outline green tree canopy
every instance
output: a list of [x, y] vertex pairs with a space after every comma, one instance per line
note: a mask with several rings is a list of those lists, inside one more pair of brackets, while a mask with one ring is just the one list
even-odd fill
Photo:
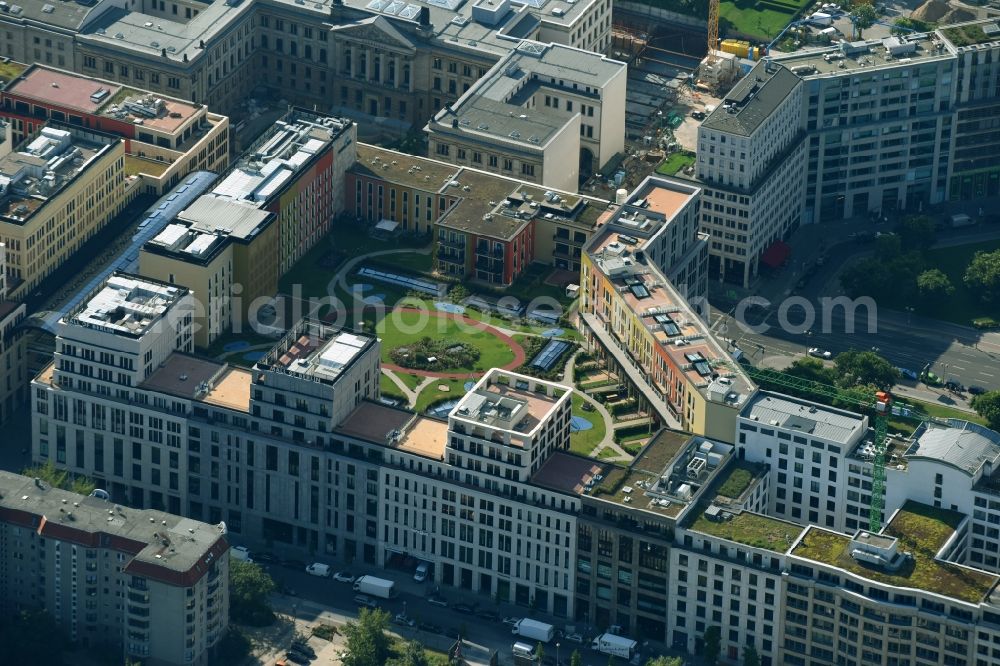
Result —
[[389, 615], [385, 610], [377, 609], [361, 608], [357, 621], [347, 623], [343, 629], [346, 639], [347, 654], [343, 659], [344, 666], [367, 666], [386, 663], [390, 655], [391, 644], [386, 632], [389, 622]]
[[270, 575], [258, 564], [234, 559], [230, 559], [230, 617], [233, 621], [254, 626], [264, 626], [273, 621], [273, 613], [271, 609], [269, 596], [277, 588]]
[[993, 390], [978, 396], [974, 396], [970, 404], [982, 418], [986, 420], [989, 427], [995, 430], [1000, 430], [1000, 390]]
[[833, 368], [825, 366], [821, 360], [809, 357], [796, 360], [784, 370], [785, 373], [799, 378], [830, 385], [836, 384], [838, 375], [837, 371]]
[[683, 659], [679, 657], [669, 657], [660, 655], [662, 656], [651, 658], [646, 662], [646, 666], [683, 666]]
[[570, 666], [582, 666], [582, 657], [579, 650], [574, 650], [570, 657]]
[[871, 4], [864, 3], [862, 4], [856, 4], [850, 13], [850, 17], [857, 31], [858, 38], [861, 38], [864, 30], [870, 28], [878, 20], [878, 15], [875, 9]]
[[930, 248], [934, 241], [935, 235], [935, 223], [933, 219], [927, 216], [920, 215], [905, 217], [899, 224], [897, 228], [902, 248], [908, 250], [924, 251]]
[[955, 288], [946, 274], [938, 268], [925, 270], [917, 276], [917, 286], [922, 298], [935, 301], [939, 301], [954, 294]]
[[706, 629], [703, 636], [703, 644], [702, 655], [708, 664], [712, 664], [716, 663], [721, 651], [721, 627], [712, 625]]
[[881, 390], [887, 390], [893, 387], [899, 380], [899, 372], [890, 362], [873, 351], [850, 350], [839, 354], [835, 360], [835, 365], [839, 375], [838, 384], [844, 387], [850, 387], [872, 385]]
[[743, 666], [760, 666], [761, 663], [759, 655], [754, 645], [746, 645], [742, 652]]
[[423, 647], [418, 641], [412, 640], [404, 644], [400, 655], [389, 660], [386, 664], [388, 666], [429, 666], [428, 660], [424, 652]]
[[970, 290], [978, 294], [982, 300], [991, 300], [1000, 293], [1000, 249], [992, 252], [981, 251], [976, 253], [966, 270], [963, 280]]

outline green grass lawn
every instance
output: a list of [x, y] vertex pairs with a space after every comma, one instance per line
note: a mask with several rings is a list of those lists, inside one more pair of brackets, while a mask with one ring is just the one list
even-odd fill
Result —
[[398, 254], [388, 255], [381, 257], [375, 257], [371, 263], [380, 265], [386, 268], [390, 268], [414, 273], [427, 274], [431, 273], [433, 266], [433, 255], [429, 253], [425, 254], [417, 252], [407, 252]]
[[694, 154], [686, 151], [682, 151], [673, 153], [669, 156], [656, 168], [656, 172], [661, 175], [672, 176], [691, 164], [694, 164], [696, 158]]
[[691, 526], [693, 530], [724, 538], [758, 548], [781, 552], [786, 551], [801, 531], [801, 527], [787, 522], [765, 516], [744, 511], [734, 516], [730, 521], [711, 521], [701, 512]]
[[597, 411], [583, 411], [584, 397], [578, 392], [574, 390], [572, 398], [572, 415], [584, 418], [591, 422], [594, 427], [590, 429], [571, 433], [570, 440], [570, 450], [575, 453], [586, 456], [590, 456], [596, 446], [605, 438], [606, 430], [604, 420]]
[[480, 357], [473, 367], [465, 368], [451, 368], [449, 372], [467, 372], [483, 371], [496, 367], [502, 367], [514, 361], [514, 353], [503, 341], [486, 331], [471, 329], [452, 320], [426, 316], [417, 311], [407, 310], [396, 310], [389, 315], [375, 328], [382, 341], [382, 363], [392, 363], [390, 352], [394, 349], [417, 341], [425, 337], [452, 340], [472, 345], [479, 349]]
[[399, 388], [388, 376], [380, 373], [380, 391], [382, 396], [406, 400]]
[[394, 373], [410, 390], [415, 390], [420, 383], [424, 381], [425, 377], [409, 373], [399, 372]]
[[928, 259], [928, 267], [938, 268], [947, 274], [956, 292], [948, 299], [947, 308], [937, 304], [918, 304], [917, 311], [926, 316], [950, 321], [963, 325], [970, 325], [973, 319], [990, 316], [996, 319], [1000, 318], [1000, 306], [981, 301], [964, 285], [963, 278], [967, 267], [977, 251], [994, 251], [1000, 248], [1000, 240], [931, 250], [927, 253]]
[[[449, 399], [460, 399], [465, 393], [464, 385], [467, 380], [452, 380], [434, 379], [418, 396], [414, 409], [419, 413], [423, 413], [426, 409], [436, 403]], [[445, 391], [440, 390], [441, 385], [447, 386], [449, 390]]]
[[753, 478], [753, 474], [750, 470], [738, 467], [733, 467], [728, 475], [718, 488], [718, 494], [731, 498], [738, 499], [749, 486]]

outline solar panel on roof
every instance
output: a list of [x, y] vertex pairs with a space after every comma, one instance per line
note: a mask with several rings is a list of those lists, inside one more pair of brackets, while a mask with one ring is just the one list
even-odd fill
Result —
[[539, 352], [531, 362], [530, 366], [539, 368], [543, 371], [547, 371], [551, 369], [559, 358], [571, 347], [569, 342], [558, 340], [552, 340]]
[[638, 284], [633, 284], [629, 286], [630, 290], [634, 296], [638, 299], [642, 299], [649, 298], [650, 294], [648, 290], [644, 285]]
[[711, 368], [707, 362], [703, 360], [694, 363], [694, 367], [697, 373], [701, 376], [708, 376], [712, 374]]

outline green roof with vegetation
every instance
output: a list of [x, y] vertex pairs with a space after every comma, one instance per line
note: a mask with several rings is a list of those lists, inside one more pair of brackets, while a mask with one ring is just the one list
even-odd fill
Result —
[[997, 581], [997, 577], [988, 573], [935, 559], [938, 552], [951, 536], [964, 517], [961, 513], [932, 507], [909, 500], [895, 515], [890, 524], [883, 530], [883, 534], [899, 538], [899, 551], [912, 553], [913, 557], [896, 572], [887, 572], [856, 560], [849, 553], [851, 538], [814, 527], [807, 532], [792, 554], [803, 558], [838, 567], [867, 579], [896, 587], [919, 589], [972, 603], [980, 602]]
[[942, 29], [942, 33], [954, 46], [959, 47], [968, 46], [996, 41], [996, 38], [987, 36], [979, 24], [968, 25], [946, 28]]
[[727, 468], [720, 477], [716, 493], [718, 495], [734, 499], [739, 499], [750, 486], [755, 477], [763, 473], [763, 466], [757, 465], [743, 461], [736, 461]]
[[732, 519], [715, 521], [708, 519], [701, 510], [689, 529], [729, 540], [749, 546], [783, 553], [788, 550], [802, 529], [801, 526], [782, 520], [747, 511], [731, 512]]

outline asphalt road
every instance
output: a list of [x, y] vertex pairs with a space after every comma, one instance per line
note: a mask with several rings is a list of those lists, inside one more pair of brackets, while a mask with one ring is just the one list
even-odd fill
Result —
[[[368, 570], [353, 565], [349, 570], [355, 575], [370, 574], [396, 581], [399, 594], [394, 600], [378, 600], [381, 607], [393, 616], [405, 610], [406, 615], [418, 621], [431, 623], [442, 628], [464, 631], [463, 655], [471, 664], [488, 664], [491, 651], [499, 651], [499, 665], [513, 664], [511, 646], [517, 639], [506, 625], [431, 604], [425, 598], [435, 590], [433, 584], [421, 584], [413, 582], [411, 573], [393, 570]], [[356, 617], [358, 608], [352, 599], [355, 595], [351, 585], [324, 578], [318, 578], [301, 571], [271, 564], [267, 569], [281, 589], [294, 591], [294, 614], [300, 620], [320, 619], [320, 615], [348, 621]], [[567, 664], [574, 649], [579, 650], [584, 666], [606, 666], [609, 657], [589, 650], [589, 644], [570, 643], [564, 640], [554, 640], [545, 646], [545, 656], [555, 657], [559, 641], [558, 653], [563, 664]], [[502, 616], [526, 617], [525, 609], [504, 604], [498, 607], [487, 599], [470, 593], [461, 596], [456, 590], [442, 588], [440, 593], [451, 602], [478, 603], [479, 609], [496, 611]], [[404, 637], [416, 639], [428, 646], [444, 649], [453, 642], [440, 634], [403, 627], [394, 623], [392, 629]], [[531, 618], [550, 622], [560, 629], [566, 624], [566, 620], [558, 621], [531, 612]], [[288, 597], [283, 595], [281, 611], [288, 611]], [[598, 631], [585, 632], [588, 638]]]

